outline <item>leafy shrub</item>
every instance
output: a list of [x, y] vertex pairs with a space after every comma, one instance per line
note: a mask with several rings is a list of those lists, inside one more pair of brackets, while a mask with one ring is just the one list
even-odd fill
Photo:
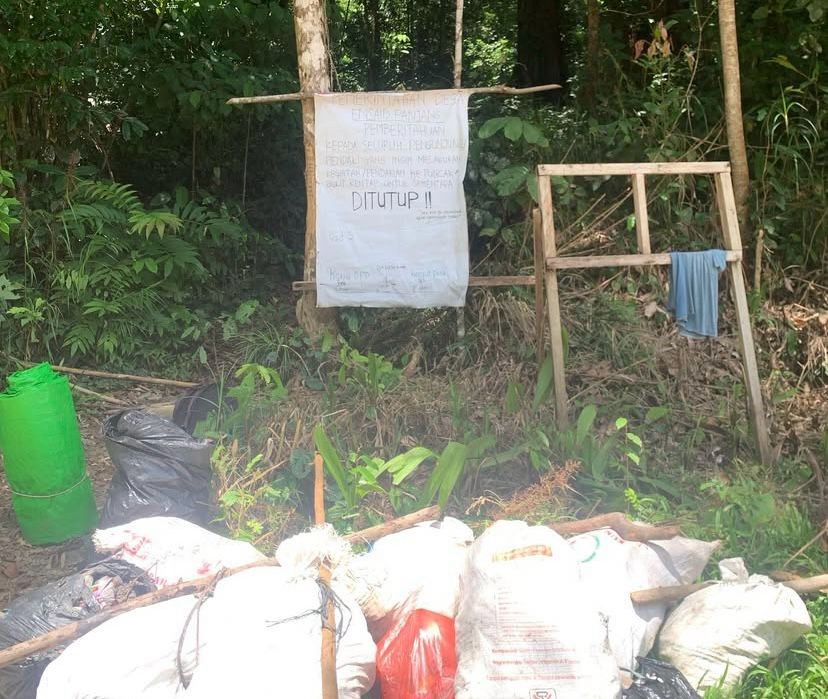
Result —
[[232, 278], [242, 275], [247, 256], [244, 250], [254, 236], [250, 228], [226, 206], [209, 199], [193, 200], [182, 187], [171, 197], [159, 197], [146, 206], [129, 185], [91, 179], [88, 167], [67, 175], [56, 168], [31, 163], [18, 179], [27, 186], [27, 198], [18, 215], [21, 224], [13, 228], [8, 240], [0, 239], [0, 276], [7, 330], [4, 348], [28, 356], [60, 355], [81, 356], [103, 362], [125, 357], [146, 362], [163, 357], [165, 352], [182, 351], [206, 322], [201, 309], [212, 300], [220, 301]]

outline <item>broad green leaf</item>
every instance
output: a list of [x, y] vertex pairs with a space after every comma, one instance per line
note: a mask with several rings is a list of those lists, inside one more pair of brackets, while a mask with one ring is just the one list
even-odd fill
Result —
[[478, 131], [478, 137], [482, 139], [489, 138], [503, 128], [508, 120], [508, 117], [496, 117], [486, 121]]
[[491, 180], [497, 192], [501, 196], [510, 196], [516, 192], [525, 185], [527, 176], [529, 169], [523, 165], [515, 165], [504, 169], [496, 174]]
[[640, 448], [643, 446], [642, 439], [636, 434], [632, 432], [627, 432], [626, 435], [627, 440], [631, 442]]
[[532, 124], [527, 122], [523, 122], [523, 137], [528, 143], [545, 147], [549, 144], [548, 140], [539, 128]]
[[553, 382], [553, 364], [551, 355], [547, 355], [540, 367], [534, 393], [532, 405], [533, 411], [537, 411], [548, 395]]
[[662, 406], [654, 406], [648, 410], [645, 416], [645, 423], [649, 424], [657, 421], [667, 416], [670, 411], [668, 407]]
[[509, 382], [506, 393], [505, 406], [507, 414], [516, 414], [520, 409], [520, 398], [521, 400], [520, 390], [517, 384], [513, 382]]
[[539, 191], [537, 175], [533, 172], [529, 172], [526, 176], [526, 185], [530, 195], [533, 200], [536, 204], [539, 202]]
[[436, 465], [419, 500], [420, 507], [424, 507], [431, 503], [435, 496], [439, 494], [438, 503], [442, 508], [448, 500], [461, 474], [466, 462], [467, 450], [466, 445], [456, 442], [449, 442], [439, 457]]
[[422, 462], [429, 458], [436, 456], [434, 452], [424, 447], [415, 447], [402, 454], [398, 455], [386, 462], [380, 470], [380, 473], [386, 470], [393, 475], [392, 482], [395, 485], [399, 485], [420, 466]]
[[463, 472], [467, 458], [467, 447], [460, 443], [450, 442], [441, 454], [438, 466], [442, 474], [439, 486], [438, 501], [439, 506], [444, 509]]
[[522, 135], [524, 128], [524, 122], [518, 117], [509, 117], [504, 128], [504, 134], [510, 141], [517, 141]]
[[586, 437], [593, 425], [597, 415], [597, 407], [593, 404], [589, 404], [580, 411], [576, 426], [576, 446], [582, 445]]
[[315, 445], [322, 457], [327, 470], [333, 478], [337, 485], [342, 495], [349, 507], [354, 507], [356, 503], [353, 500], [348, 482], [348, 475], [333, 445], [324, 430], [321, 424], [315, 427], [313, 433]]

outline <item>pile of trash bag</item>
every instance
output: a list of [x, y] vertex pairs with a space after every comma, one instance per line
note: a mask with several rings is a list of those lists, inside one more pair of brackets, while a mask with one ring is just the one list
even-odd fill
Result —
[[[229, 540], [176, 517], [150, 517], [95, 532], [94, 543], [110, 568], [92, 568], [37, 593], [54, 601], [44, 604], [35, 597], [18, 599], [0, 623], [0, 641], [6, 646], [111, 605], [120, 595], [108, 592], [111, 579], [141, 581], [145, 591], [215, 574], [217, 582], [209, 595], [186, 595], [129, 611], [109, 620], [68, 645], [0, 671], [0, 698], [51, 699], [217, 699], [228, 696], [321, 698], [321, 642], [327, 604], [333, 604], [339, 698], [442, 699], [697, 699], [707, 686], [733, 687], [756, 663], [779, 655], [811, 627], [807, 609], [795, 591], [762, 576], [749, 576], [740, 558], [720, 562], [722, 581], [693, 593], [671, 610], [667, 603], [633, 604], [630, 591], [691, 583], [700, 575], [719, 544], [680, 537], [662, 541], [632, 542], [605, 528], [566, 540], [549, 528], [516, 521], [497, 521], [476, 538], [466, 524], [452, 518], [423, 523], [379, 539], [368, 552], [359, 554], [327, 524], [283, 541], [270, 561], [248, 543]], [[318, 578], [322, 560], [332, 573], [329, 585]], [[222, 569], [252, 567], [221, 578]]]
[[[0, 619], [0, 649], [7, 648], [71, 623], [84, 619], [130, 597], [152, 591], [156, 588], [147, 578], [143, 570], [124, 561], [107, 560], [91, 566], [79, 572], [30, 591], [15, 599]], [[41, 676], [49, 663], [61, 653], [61, 647], [30, 656], [24, 662], [0, 667], [0, 699], [35, 699]]]
[[103, 425], [103, 436], [108, 453], [116, 469], [109, 488], [100, 526], [105, 528], [127, 523], [135, 519], [156, 516], [174, 516], [202, 525], [209, 524], [213, 514], [212, 475], [211, 458], [215, 446], [208, 440], [196, 439], [172, 421], [142, 410], [130, 409], [112, 415]]

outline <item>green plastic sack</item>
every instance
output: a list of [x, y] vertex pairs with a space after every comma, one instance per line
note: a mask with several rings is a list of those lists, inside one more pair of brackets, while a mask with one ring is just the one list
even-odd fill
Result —
[[7, 392], [0, 394], [0, 450], [3, 454], [4, 468], [12, 494], [12, 503], [23, 537], [32, 544], [58, 543], [90, 532], [98, 523], [92, 485], [86, 472], [85, 459], [73, 400], [67, 378], [54, 372], [47, 363], [9, 375]]

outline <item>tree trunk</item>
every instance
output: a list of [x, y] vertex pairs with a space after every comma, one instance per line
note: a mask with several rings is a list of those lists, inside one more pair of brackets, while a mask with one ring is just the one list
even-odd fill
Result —
[[600, 9], [598, 0], [587, 0], [587, 32], [585, 81], [583, 88], [583, 100], [586, 106], [591, 109], [595, 104], [596, 87], [598, 83], [598, 60], [600, 49], [599, 29], [600, 25]]
[[740, 227], [744, 236], [748, 238], [749, 228], [748, 201], [749, 191], [749, 175], [742, 115], [739, 58], [734, 0], [719, 0], [718, 6], [721, 47], [726, 126], [731, 165], [734, 194]]
[[[316, 93], [330, 91], [330, 77], [328, 55], [327, 27], [324, 0], [294, 0], [294, 16], [300, 87], [303, 92]], [[315, 140], [315, 113], [313, 100], [303, 99], [302, 105], [305, 160], [305, 177], [307, 206], [304, 260], [304, 280], [315, 279], [316, 252]], [[297, 321], [311, 338], [321, 337], [326, 330], [336, 332], [336, 317], [333, 309], [321, 309], [316, 307], [316, 292], [302, 292], [297, 307]]]
[[[518, 0], [518, 35], [516, 79], [519, 85], [529, 85], [554, 83], [564, 85], [566, 77], [561, 26], [561, 11], [560, 0]], [[557, 90], [547, 93], [552, 99], [559, 99], [562, 91]]]

